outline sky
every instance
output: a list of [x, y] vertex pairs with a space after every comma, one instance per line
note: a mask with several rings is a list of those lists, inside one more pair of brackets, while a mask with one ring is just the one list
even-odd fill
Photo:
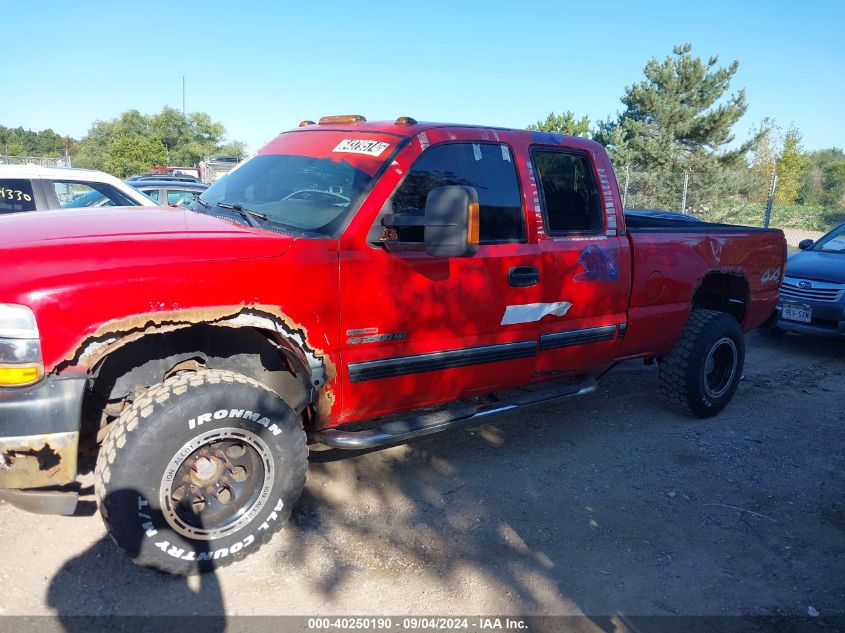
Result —
[[0, 0], [4, 8], [4, 53], [0, 59], [0, 124], [10, 127], [48, 129], [80, 138], [95, 119], [108, 120], [130, 108], [153, 114], [167, 104], [181, 109], [183, 75], [187, 111], [204, 111], [225, 125], [230, 139], [244, 141], [252, 152], [282, 131], [323, 115], [356, 113], [373, 120], [410, 116], [417, 119], [522, 128], [545, 117], [551, 111], [587, 115], [593, 123], [619, 113], [624, 88], [642, 79], [646, 61], [671, 54], [673, 46], [688, 41], [703, 59], [718, 54], [720, 65], [740, 61], [729, 92], [745, 88], [749, 109], [734, 129], [739, 143], [767, 116], [783, 127], [798, 126], [806, 150], [845, 146], [845, 0], [806, 0], [798, 4], [781, 0], [682, 1], [614, 0], [535, 2], [528, 0], [465, 2], [459, 0], [306, 2], [234, 0], [114, 2]]

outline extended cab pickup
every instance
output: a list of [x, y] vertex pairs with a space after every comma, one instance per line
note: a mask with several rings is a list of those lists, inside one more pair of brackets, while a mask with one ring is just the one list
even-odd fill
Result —
[[590, 393], [601, 373], [622, 360], [658, 360], [663, 398], [682, 412], [701, 417], [713, 416], [729, 402], [742, 375], [745, 332], [765, 322], [775, 308], [786, 251], [781, 231], [682, 221], [669, 216], [624, 213], [609, 156], [590, 140], [537, 132], [417, 122], [405, 117], [383, 124], [351, 116], [325, 118], [282, 134], [208, 190], [187, 209], [97, 209], [18, 214], [0, 219], [0, 493], [17, 506], [47, 513], [74, 512], [80, 455], [97, 453], [94, 489], [111, 537], [141, 564], [179, 574], [223, 564], [253, 552], [284, 523], [304, 485], [309, 445], [362, 450], [474, 422], [489, 414]]

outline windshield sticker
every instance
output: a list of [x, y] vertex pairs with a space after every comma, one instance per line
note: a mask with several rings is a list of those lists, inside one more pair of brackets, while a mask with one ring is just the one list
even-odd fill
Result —
[[351, 153], [362, 154], [375, 157], [379, 156], [389, 147], [389, 143], [371, 140], [353, 139], [343, 139], [333, 150], [333, 152], [344, 153]]

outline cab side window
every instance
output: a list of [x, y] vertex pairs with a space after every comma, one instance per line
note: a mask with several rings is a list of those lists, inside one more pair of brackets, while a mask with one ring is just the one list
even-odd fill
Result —
[[103, 207], [112, 206], [139, 206], [139, 204], [112, 186], [104, 183], [71, 181], [53, 181], [53, 186], [61, 208]]
[[552, 235], [564, 233], [593, 233], [602, 230], [602, 214], [599, 194], [590, 159], [585, 155], [578, 153], [540, 149], [534, 149], [532, 153], [532, 160], [537, 173], [541, 188], [546, 233]]
[[159, 188], [153, 189], [140, 189], [141, 192], [153, 200], [153, 201], [158, 202], [159, 200]]
[[[480, 209], [480, 242], [484, 244], [521, 242], [525, 240], [525, 230], [522, 202], [517, 173], [511, 151], [506, 145], [495, 143], [446, 143], [433, 146], [424, 152], [415, 162], [393, 197], [393, 214], [424, 215], [427, 194], [434, 188], [453, 185], [473, 187], [477, 191]], [[399, 240], [423, 242], [423, 227], [410, 227], [399, 230]]]

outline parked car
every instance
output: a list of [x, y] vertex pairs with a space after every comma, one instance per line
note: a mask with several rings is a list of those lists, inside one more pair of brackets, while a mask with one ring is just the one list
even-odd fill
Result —
[[775, 316], [760, 329], [763, 334], [778, 336], [790, 332], [845, 339], [845, 222], [815, 241], [807, 239], [799, 243], [799, 251], [789, 256], [780, 290], [780, 297]]
[[155, 180], [139, 179], [126, 181], [129, 185], [141, 192], [162, 206], [177, 206], [186, 205], [192, 202], [196, 196], [208, 189], [208, 185], [194, 181], [163, 179]]
[[347, 206], [350, 202], [349, 198], [341, 194], [312, 189], [305, 189], [291, 193], [283, 199], [288, 200], [300, 200], [318, 203], [325, 205], [330, 205]]
[[156, 202], [114, 177], [101, 171], [72, 168], [54, 168], [26, 165], [0, 165], [0, 216], [27, 211], [39, 211], [64, 208], [121, 206], [155, 206]]
[[146, 173], [131, 176], [124, 181], [130, 184], [137, 181], [168, 181], [185, 182], [200, 183], [201, 181], [198, 177], [190, 175], [178, 174]]
[[[739, 385], [745, 354], [743, 333], [762, 324], [775, 309], [786, 248], [782, 231], [625, 215], [610, 160], [603, 147], [591, 140], [542, 132], [422, 123], [407, 118], [370, 124], [361, 117], [334, 117], [281, 134], [236, 170], [214, 184], [186, 209], [158, 208], [142, 213], [114, 208], [105, 223], [97, 213], [20, 214], [0, 230], [0, 489], [10, 503], [44, 513], [74, 512], [78, 455], [96, 452], [95, 491], [108, 532], [137, 563], [173, 573], [188, 573], [232, 562], [258, 550], [286, 522], [304, 486], [310, 442], [340, 449], [370, 449], [489, 419], [492, 414], [589, 394], [608, 367], [628, 359], [659, 360], [660, 392], [670, 407], [703, 419], [723, 410]], [[289, 198], [302, 190], [340, 193], [349, 203], [340, 206], [338, 199]]]

